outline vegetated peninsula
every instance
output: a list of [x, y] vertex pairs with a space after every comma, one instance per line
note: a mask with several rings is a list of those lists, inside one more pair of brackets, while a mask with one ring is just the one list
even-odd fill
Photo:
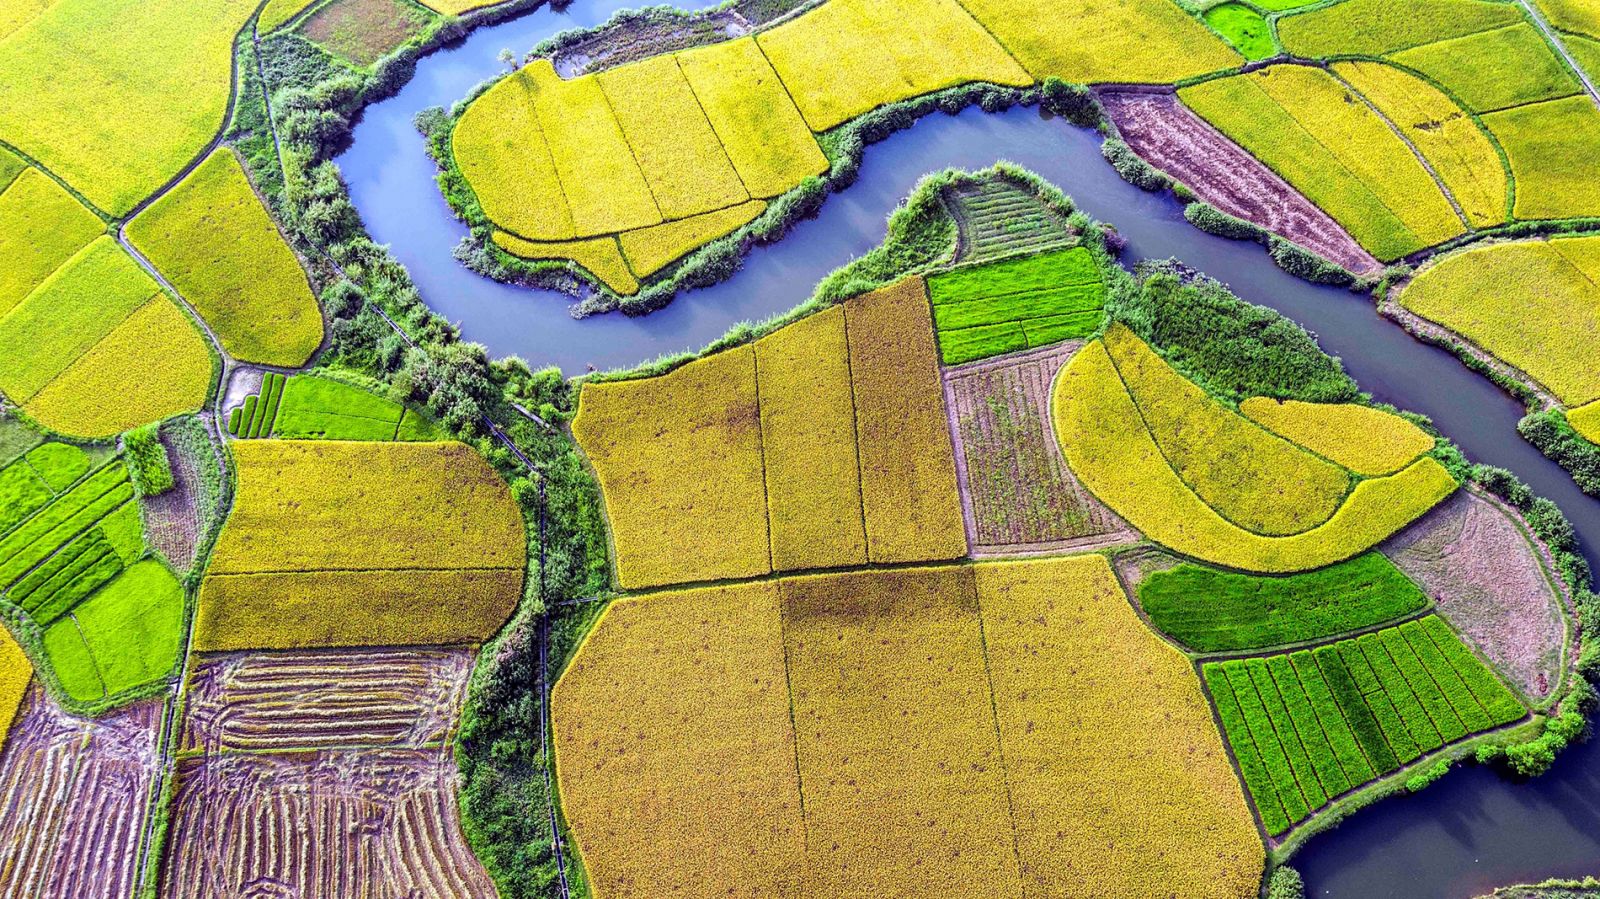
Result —
[[[1174, 195], [1195, 227], [1255, 243], [1294, 276], [1371, 293], [1383, 315], [1454, 351], [1530, 405], [1521, 433], [1600, 494], [1600, 398], [1590, 354], [1600, 199], [1588, 166], [1597, 135], [1600, 24], [1568, 1], [1186, 0], [738, 0], [696, 13], [653, 8], [560, 34], [538, 0], [44, 0], [0, 8], [0, 698], [0, 896], [448, 897], [1302, 895], [1293, 861], [1311, 837], [1393, 794], [1420, 791], [1464, 763], [1540, 775], [1586, 727], [1596, 605], [1574, 525], [1509, 471], [1477, 464], [1423, 416], [1374, 402], [1306, 330], [1183, 262], [1124, 259], [1125, 239], [1017, 165], [926, 173], [888, 219], [884, 240], [822, 279], [805, 303], [698, 348], [617, 371], [565, 373], [540, 358], [497, 358], [433, 310], [404, 263], [370, 236], [336, 162], [364, 113], [498, 25], [546, 25], [551, 38], [417, 119], [444, 200], [468, 228], [449, 273], [568, 290], [578, 313], [646, 313], [723, 278], [854, 182], [871, 145], [931, 114], [1028, 106], [1101, 134], [1106, 163], [1138, 187]], [[1495, 895], [1585, 895], [1593, 884], [1552, 882]]]

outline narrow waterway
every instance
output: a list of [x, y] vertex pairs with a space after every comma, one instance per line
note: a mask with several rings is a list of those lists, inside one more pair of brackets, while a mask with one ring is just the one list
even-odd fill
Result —
[[[1130, 240], [1127, 259], [1175, 257], [1229, 284], [1242, 298], [1277, 309], [1312, 331], [1375, 399], [1428, 415], [1475, 460], [1509, 468], [1571, 517], [1591, 561], [1600, 542], [1600, 504], [1578, 492], [1569, 477], [1515, 434], [1521, 405], [1442, 351], [1422, 344], [1377, 314], [1369, 298], [1300, 281], [1278, 270], [1259, 245], [1222, 240], [1189, 227], [1172, 196], [1147, 194], [1122, 181], [1100, 156], [1098, 135], [1024, 108], [990, 116], [974, 109], [954, 117], [938, 114], [868, 149], [857, 184], [829, 200], [818, 218], [799, 224], [783, 242], [751, 252], [738, 275], [719, 285], [681, 295], [665, 310], [637, 320], [614, 314], [575, 321], [562, 294], [508, 287], [477, 276], [455, 262], [450, 251], [467, 229], [452, 217], [433, 183], [434, 169], [410, 120], [423, 107], [451, 104], [500, 68], [495, 57], [503, 47], [520, 53], [563, 28], [599, 24], [628, 2], [579, 0], [561, 15], [542, 9], [490, 28], [420, 61], [416, 77], [396, 96], [366, 110], [350, 148], [338, 161], [369, 231], [409, 268], [427, 303], [497, 355], [518, 354], [536, 365], [557, 364], [570, 373], [626, 366], [666, 353], [701, 347], [739, 321], [766, 318], [802, 302], [822, 275], [882, 242], [886, 217], [924, 173], [950, 166], [976, 169], [1009, 158], [1062, 187], [1090, 215], [1113, 224]], [[1419, 795], [1384, 801], [1308, 844], [1295, 859], [1317, 897], [1462, 897], [1505, 883], [1550, 876], [1600, 873], [1600, 742], [1568, 750], [1549, 774], [1524, 784], [1476, 767], [1455, 773]]]

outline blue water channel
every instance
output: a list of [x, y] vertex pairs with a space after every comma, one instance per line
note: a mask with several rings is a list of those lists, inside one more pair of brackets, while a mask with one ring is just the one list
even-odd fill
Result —
[[[1244, 299], [1277, 309], [1313, 332], [1375, 399], [1428, 415], [1475, 460], [1508, 468], [1566, 511], [1591, 561], [1600, 542], [1600, 503], [1580, 493], [1566, 474], [1516, 435], [1521, 405], [1443, 351], [1423, 344], [1377, 314], [1370, 298], [1301, 281], [1279, 271], [1259, 245], [1219, 239], [1188, 226], [1172, 196], [1145, 193], [1121, 180], [1099, 155], [1099, 135], [1030, 110], [933, 116], [867, 150], [856, 185], [828, 200], [818, 218], [801, 223], [778, 245], [753, 250], [738, 273], [723, 284], [682, 294], [667, 309], [639, 319], [613, 314], [573, 320], [566, 295], [503, 285], [471, 273], [452, 258], [451, 249], [467, 232], [441, 199], [412, 116], [423, 107], [452, 104], [502, 67], [495, 58], [503, 47], [520, 54], [562, 29], [599, 24], [628, 4], [612, 0], [579, 0], [561, 14], [543, 8], [482, 30], [419, 61], [415, 78], [395, 96], [367, 109], [339, 163], [370, 234], [406, 264], [427, 303], [496, 355], [519, 355], [535, 365], [557, 364], [570, 373], [627, 366], [667, 353], [702, 347], [741, 320], [758, 320], [787, 310], [806, 299], [821, 276], [883, 241], [887, 216], [923, 174], [947, 167], [979, 168], [1007, 158], [1060, 185], [1090, 215], [1115, 225], [1129, 241], [1126, 259], [1175, 257], [1227, 283]], [[1568, 750], [1546, 776], [1519, 783], [1482, 767], [1457, 771], [1421, 794], [1385, 800], [1308, 843], [1292, 862], [1305, 874], [1312, 895], [1340, 897], [1462, 897], [1521, 880], [1600, 873], [1600, 741]]]

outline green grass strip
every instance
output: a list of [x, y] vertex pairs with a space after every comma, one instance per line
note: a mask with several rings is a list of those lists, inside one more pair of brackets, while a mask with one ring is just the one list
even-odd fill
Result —
[[281, 401], [286, 379], [284, 375], [277, 373], [269, 373], [270, 398], [267, 402], [261, 436], [269, 436], [272, 432]]
[[[1361, 756], [1371, 776], [1382, 775], [1397, 768], [1399, 763], [1377, 720], [1373, 715], [1335, 647], [1328, 646], [1309, 652], [1307, 668], [1318, 672], [1335, 705], [1334, 713], [1342, 716], [1358, 748], [1357, 752]], [[1302, 683], [1310, 685], [1309, 671], [1302, 674]]]
[[944, 364], [954, 365], [1028, 348], [1028, 342], [1021, 325], [1015, 322], [1006, 322], [998, 324], [938, 332], [938, 339]]
[[1214, 700], [1227, 738], [1247, 787], [1261, 817], [1263, 825], [1269, 834], [1278, 835], [1287, 830], [1291, 823], [1285, 815], [1280, 798], [1257, 748], [1242, 710], [1225, 674], [1215, 662], [1204, 665], [1204, 676]]
[[1383, 686], [1382, 692], [1392, 703], [1420, 750], [1427, 752], [1442, 745], [1443, 741], [1423, 706], [1398, 668], [1388, 654], [1380, 640], [1375, 635], [1367, 634], [1356, 641]]
[[1443, 742], [1448, 743], [1465, 736], [1467, 730], [1442, 691], [1412, 650], [1404, 636], [1398, 629], [1387, 629], [1376, 635], [1411, 687], [1439, 734]]
[[1263, 658], [1245, 659], [1244, 664], [1283, 746], [1296, 780], [1310, 808], [1314, 810], [1325, 804], [1328, 798], [1322, 786], [1308, 752], [1292, 724], [1292, 718], [1271, 676]]
[[1399, 628], [1414, 653], [1440, 688], [1465, 727], [1470, 732], [1476, 732], [1492, 728], [1493, 723], [1459, 675], [1418, 622], [1408, 622]]
[[42, 564], [29, 572], [7, 591], [7, 597], [29, 611], [29, 600], [62, 572], [73, 568], [80, 559], [86, 556], [92, 559], [96, 554], [113, 550], [97, 529], [88, 532], [67, 544]]
[[1289, 656], [1289, 660], [1325, 735], [1348, 785], [1354, 787], [1372, 779], [1376, 774], [1356, 740], [1311, 651], [1301, 651]]
[[1203, 652], [1239, 651], [1308, 641], [1366, 628], [1418, 611], [1426, 606], [1429, 598], [1384, 556], [1374, 552], [1315, 571], [1283, 576], [1264, 576], [1224, 571], [1190, 563], [1151, 574], [1137, 586], [1138, 600], [1157, 628], [1188, 646]]
[[46, 627], [117, 576], [123, 569], [122, 560], [110, 544], [102, 539], [96, 551], [80, 556], [72, 567], [61, 572], [40, 590], [31, 596], [24, 608], [40, 627]]
[[229, 411], [227, 426], [227, 430], [229, 434], [236, 437], [239, 435], [243, 410], [241, 407], [235, 407]]
[[1459, 638], [1438, 616], [1429, 616], [1420, 623], [1496, 726], [1518, 720], [1527, 711], [1516, 696]]
[[1025, 320], [1021, 323], [1029, 348], [1036, 348], [1064, 340], [1084, 337], [1098, 329], [1104, 318], [1103, 309], [1087, 312]]
[[1247, 723], [1248, 728], [1282, 803], [1285, 815], [1291, 823], [1304, 819], [1310, 813], [1282, 744], [1248, 672], [1240, 660], [1220, 664], [1228, 680]]
[[1364, 697], [1382, 691], [1384, 687], [1358, 644], [1353, 639], [1335, 644], [1341, 653], [1341, 658]]
[[1081, 284], [1101, 281], [1101, 274], [1095, 261], [1086, 248], [1080, 246], [1053, 252], [1009, 259], [1000, 262], [963, 267], [931, 277], [928, 282], [930, 298], [934, 305], [1027, 292], [1041, 291], [1069, 284]]
[[241, 424], [239, 436], [249, 439], [255, 437], [256, 412], [258, 404], [258, 396], [253, 394], [246, 397], [243, 407]]
[[1099, 282], [1055, 287], [1027, 293], [987, 297], [935, 305], [933, 311], [936, 327], [941, 330], [957, 329], [987, 324], [1095, 311], [1103, 308], [1106, 290]]
[[1287, 655], [1279, 655], [1267, 659], [1266, 667], [1288, 711], [1295, 730], [1306, 750], [1324, 792], [1330, 797], [1342, 794], [1352, 785], [1345, 776], [1312, 705]]

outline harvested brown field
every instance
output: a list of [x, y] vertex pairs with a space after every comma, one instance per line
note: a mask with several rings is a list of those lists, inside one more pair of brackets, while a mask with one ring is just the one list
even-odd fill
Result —
[[1185, 107], [1172, 93], [1105, 91], [1098, 96], [1127, 144], [1143, 159], [1193, 190], [1203, 200], [1233, 216], [1254, 223], [1359, 275], [1374, 274], [1382, 268], [1339, 224], [1260, 161]]
[[161, 873], [163, 897], [194, 899], [224, 896], [342, 899], [346, 897], [494, 897], [492, 882], [465, 843], [456, 800], [458, 772], [449, 737], [460, 707], [473, 656], [467, 650], [378, 650], [207, 655], [197, 661], [190, 691], [168, 841]]
[[358, 896], [446, 896], [458, 899], [496, 896], [491, 881], [467, 846], [460, 829], [456, 797], [457, 766], [447, 750], [383, 749], [359, 751], [322, 751], [294, 754], [231, 753], [180, 760], [168, 846], [162, 869], [162, 895], [171, 899], [212, 899], [217, 896], [328, 899]]
[[945, 370], [946, 405], [957, 445], [956, 460], [968, 538], [975, 554], [1081, 547], [1133, 540], [1133, 531], [1082, 488], [1065, 464], [1048, 421], [1050, 388], [1060, 367], [1083, 345], [1079, 340]]
[[0, 764], [0, 847], [0, 896], [47, 899], [121, 899], [132, 894], [141, 852], [141, 837], [158, 762], [157, 745], [162, 703], [142, 702], [94, 720], [69, 716], [35, 685], [11, 730]]
[[1381, 546], [1381, 550], [1439, 604], [1437, 610], [1515, 686], [1534, 701], [1549, 697], [1560, 681], [1563, 646], [1567, 643], [1562, 599], [1521, 525], [1498, 503], [1474, 491], [1461, 491]]
[[159, 495], [144, 497], [140, 503], [147, 542], [180, 573], [188, 571], [194, 564], [199, 542], [217, 521], [220, 511], [221, 460], [203, 425], [196, 420], [163, 428], [161, 436], [174, 478], [173, 488]]
[[348, 651], [227, 654], [205, 656], [195, 665], [187, 696], [187, 712], [182, 743], [183, 751], [283, 751], [293, 749], [326, 749], [356, 746], [436, 747], [442, 745], [457, 716], [474, 658], [468, 649], [381, 649]]

